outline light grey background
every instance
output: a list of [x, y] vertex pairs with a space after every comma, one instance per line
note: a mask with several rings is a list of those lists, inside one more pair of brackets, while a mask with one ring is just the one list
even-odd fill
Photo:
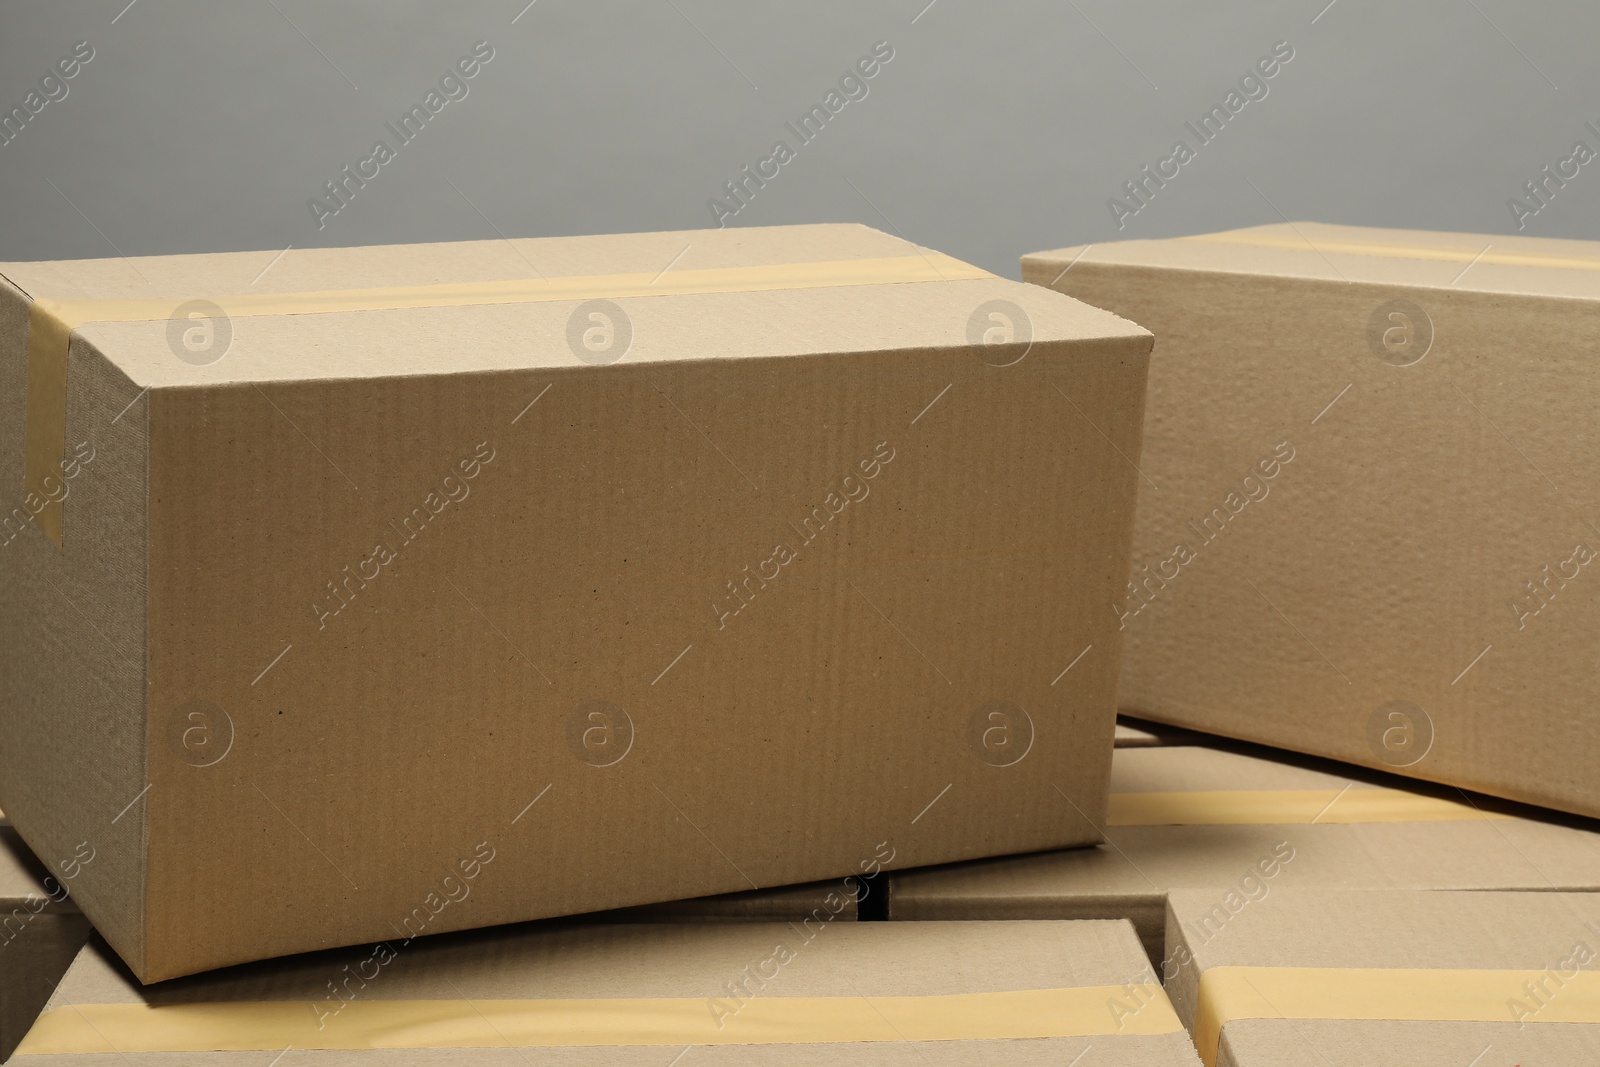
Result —
[[[43, 259], [564, 234], [706, 227], [723, 183], [763, 156], [875, 41], [889, 41], [895, 58], [732, 222], [732, 226], [855, 219], [1015, 277], [1020, 252], [1118, 238], [1164, 236], [1293, 219], [1496, 233], [1517, 232], [1507, 200], [1581, 138], [1600, 151], [1600, 61], [1600, 9], [1592, 4], [1485, 0], [1133, 3], [1104, 0], [843, 0], [785, 4], [700, 0], [500, 0], [478, 3], [157, 0], [6, 3], [0, 9], [0, 110], [10, 110], [77, 41], [90, 41], [96, 58], [0, 152], [0, 259]], [[493, 45], [495, 58], [353, 201], [319, 230], [307, 204], [480, 39]], [[1227, 129], [1119, 231], [1106, 204], [1281, 39], [1296, 55]], [[1600, 160], [1583, 169], [1522, 232], [1600, 239]]]

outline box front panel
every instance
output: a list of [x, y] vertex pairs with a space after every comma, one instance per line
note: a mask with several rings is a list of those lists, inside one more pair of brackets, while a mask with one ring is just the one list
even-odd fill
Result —
[[1135, 339], [1116, 346], [1040, 344], [1015, 366], [991, 367], [971, 351], [685, 364], [166, 391], [153, 395], [151, 978], [310, 948], [780, 884], [1096, 840], [1103, 815], [1119, 646], [1109, 603], [1126, 571], [1145, 356]]

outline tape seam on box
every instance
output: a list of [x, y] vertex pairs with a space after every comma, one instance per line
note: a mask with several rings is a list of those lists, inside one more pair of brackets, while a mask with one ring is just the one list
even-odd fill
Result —
[[[913, 255], [709, 269], [563, 277], [287, 293], [206, 294], [200, 298], [216, 305], [229, 317], [328, 314], [368, 311], [766, 291], [995, 278], [991, 273], [937, 252]], [[71, 330], [90, 322], [158, 321], [172, 317], [179, 307], [197, 298], [190, 296], [154, 299], [34, 300], [29, 310], [24, 486], [35, 521], [57, 547], [63, 546], [62, 503], [49, 481], [60, 479], [65, 447], [67, 361]]]
[[[1551, 971], [1541, 970], [1322, 968], [1219, 966], [1203, 971], [1199, 980], [1193, 1037], [1205, 1067], [1216, 1067], [1222, 1027], [1239, 1020], [1315, 1021], [1319, 1020], [1600, 1024], [1600, 972], [1578, 970], [1571, 977], [1562, 973], [1560, 991], [1537, 1002], [1529, 991], [1550, 980]], [[1519, 1013], [1518, 1003], [1529, 1009]]]
[[237, 1051], [414, 1049], [420, 1048], [735, 1045], [1036, 1039], [1180, 1033], [1182, 1026], [1159, 985], [1137, 984], [918, 996], [762, 996], [741, 1000], [700, 997], [524, 1000], [358, 1000], [317, 1003], [293, 1001], [174, 1004], [74, 1004], [46, 1010], [20, 1045], [15, 1055]]

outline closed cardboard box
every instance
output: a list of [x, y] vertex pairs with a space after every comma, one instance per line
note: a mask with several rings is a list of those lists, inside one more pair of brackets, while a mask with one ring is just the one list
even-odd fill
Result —
[[1124, 712], [1593, 816], [1600, 815], [1600, 723], [1591, 712], [1600, 677], [1594, 637], [1600, 625], [1599, 438], [1592, 430], [1600, 377], [1594, 351], [1600, 314], [1600, 243], [1287, 223], [1225, 233], [1070, 248], [1023, 257], [1024, 277], [1135, 320], [1156, 333], [1131, 582], [1100, 609], [1119, 621], [1127, 647], [1120, 699]]
[[0, 1062], [7, 1058], [36, 1018], [75, 955], [89, 936], [89, 925], [70, 900], [71, 876], [80, 866], [70, 862], [60, 874], [48, 873], [9, 827], [0, 825]]
[[1545, 820], [1545, 812], [1444, 791], [1423, 791], [1403, 779], [1369, 773], [1353, 780], [1337, 764], [1299, 765], [1197, 746], [1116, 750], [1113, 761], [1111, 801], [1103, 846], [891, 874], [888, 913], [895, 919], [1038, 919], [1127, 918], [1133, 920], [1153, 960], [1161, 961], [1173, 948], [1163, 942], [1167, 893], [1198, 887], [1233, 903], [1261, 900], [1286, 888], [1600, 890], [1600, 832]]
[[543, 239], [0, 266], [0, 455], [10, 457], [15, 533], [0, 549], [0, 730], [0, 802], [31, 847], [53, 862], [87, 840], [99, 856], [74, 887], [75, 900], [143, 981], [302, 950], [867, 873], [876, 868], [1092, 842], [1104, 807], [1120, 643], [1102, 606], [1126, 574], [1149, 334], [1117, 317], [855, 225]]
[[[430, 939], [383, 960], [328, 953], [241, 967], [142, 989], [97, 940], [84, 950], [17, 1056], [28, 1067], [76, 1067], [125, 1055], [142, 1067], [262, 1064], [288, 1048], [295, 1063], [369, 1067], [516, 1063], [581, 1067], [618, 1064], [657, 1067], [673, 1061], [777, 1067], [815, 1063], [909, 1067], [943, 1064], [1068, 1064], [1087, 1053], [1106, 1067], [1194, 1067], [1194, 1051], [1158, 984], [1128, 983], [1141, 964], [1137, 943], [1126, 923], [1065, 923], [596, 925], [537, 924]], [[1117, 1013], [1112, 1002], [1137, 1001], [1138, 1011]]]
[[1191, 890], [1172, 894], [1168, 938], [1181, 948], [1183, 961], [1166, 988], [1208, 1067], [1270, 1067], [1305, 1063], [1354, 1064], [1388, 1067], [1584, 1067], [1600, 1060], [1600, 894], [1288, 891], [1230, 916], [1210, 895]]

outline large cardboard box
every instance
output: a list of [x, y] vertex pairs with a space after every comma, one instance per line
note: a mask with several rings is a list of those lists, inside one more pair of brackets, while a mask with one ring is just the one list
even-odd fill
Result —
[[1244, 900], [1259, 900], [1287, 888], [1600, 890], [1600, 832], [1545, 820], [1541, 811], [1415, 787], [1415, 782], [1366, 772], [1352, 779], [1336, 764], [1292, 764], [1197, 746], [1116, 750], [1105, 845], [890, 874], [889, 914], [892, 919], [1039, 919], [1127, 918], [1133, 920], [1152, 958], [1160, 961], [1173, 947], [1163, 943], [1167, 894], [1179, 888], [1198, 888]]
[[1231, 914], [1212, 895], [1193, 890], [1172, 894], [1169, 937], [1184, 954], [1165, 987], [1208, 1067], [1279, 1067], [1284, 1064], [1356, 1064], [1386, 1067], [1586, 1067], [1600, 1061], [1600, 954], [1600, 894], [1292, 891]]
[[429, 1064], [630, 1065], [657, 1067], [672, 1062], [790, 1067], [814, 1063], [922, 1067], [928, 1064], [1068, 1064], [1092, 1049], [1092, 1063], [1116, 1067], [1194, 1067], [1194, 1049], [1157, 983], [1127, 981], [1142, 965], [1137, 944], [1126, 923], [785, 924], [633, 925], [539, 924], [429, 939], [380, 962], [344, 951], [273, 961], [141, 988], [98, 940], [83, 951], [17, 1055], [29, 1067], [78, 1067], [123, 1055], [143, 1067], [261, 1064], [291, 1047], [294, 1064], [376, 1067]]
[[53, 863], [87, 840], [99, 856], [72, 888], [85, 913], [144, 981], [318, 947], [748, 889], [1095, 840], [1105, 800], [1120, 640], [1102, 606], [1126, 575], [1149, 334], [1116, 317], [857, 225], [822, 226], [0, 265], [0, 446], [19, 505], [0, 556], [0, 714], [0, 802], [31, 847]]
[[1100, 609], [1120, 620], [1127, 649], [1120, 697], [1124, 712], [1594, 816], [1600, 815], [1600, 723], [1591, 712], [1599, 684], [1600, 576], [1591, 565], [1600, 549], [1600, 436], [1593, 432], [1600, 366], [1592, 356], [1600, 320], [1600, 243], [1286, 223], [1225, 233], [1070, 248], [1023, 257], [1023, 277], [1138, 321], [1156, 334], [1131, 583]]
[[9, 827], [0, 825], [0, 1062], [7, 1058], [36, 1018], [75, 955], [89, 937], [89, 925], [70, 899], [71, 874], [78, 869], [78, 863], [69, 863], [59, 874], [48, 873]]

